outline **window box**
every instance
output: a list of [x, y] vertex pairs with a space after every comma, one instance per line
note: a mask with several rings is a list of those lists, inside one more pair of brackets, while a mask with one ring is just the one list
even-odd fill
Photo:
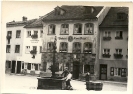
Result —
[[114, 54], [114, 57], [118, 59], [123, 57], [123, 55], [121, 54]]
[[32, 39], [34, 39], [38, 38], [38, 35], [33, 34], [32, 36], [31, 34]]
[[87, 53], [92, 54], [92, 50], [84, 50], [84, 53]]
[[109, 54], [102, 54], [103, 58], [110, 58], [111, 55]]
[[103, 37], [103, 40], [111, 40], [111, 37]]
[[37, 54], [37, 51], [35, 50], [31, 50], [30, 53], [34, 55], [35, 54]]
[[114, 38], [116, 39], [123, 39], [123, 37], [121, 37], [117, 36], [117, 37]]

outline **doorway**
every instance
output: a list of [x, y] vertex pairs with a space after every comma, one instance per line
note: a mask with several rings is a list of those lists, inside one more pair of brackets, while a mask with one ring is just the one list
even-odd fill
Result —
[[73, 62], [73, 77], [74, 79], [78, 79], [79, 77], [79, 67], [80, 69], [79, 63], [80, 62], [77, 61]]
[[12, 61], [12, 68], [11, 73], [15, 73], [15, 71], [16, 61]]
[[107, 65], [105, 64], [100, 64], [100, 80], [107, 80]]
[[21, 73], [21, 61], [17, 61], [17, 73]]

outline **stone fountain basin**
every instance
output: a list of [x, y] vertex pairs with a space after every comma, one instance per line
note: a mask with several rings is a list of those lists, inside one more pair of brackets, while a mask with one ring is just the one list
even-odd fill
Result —
[[41, 77], [37, 78], [38, 80], [38, 85], [37, 89], [51, 90], [65, 90], [66, 84], [66, 82], [64, 78], [62, 77]]

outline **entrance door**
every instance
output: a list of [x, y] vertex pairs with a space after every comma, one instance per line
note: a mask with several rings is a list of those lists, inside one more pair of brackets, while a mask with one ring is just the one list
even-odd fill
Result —
[[17, 73], [21, 73], [21, 61], [17, 61]]
[[107, 80], [107, 65], [105, 64], [100, 64], [100, 80]]
[[79, 62], [74, 62], [73, 65], [73, 77], [74, 79], [78, 79], [79, 77], [79, 71], [80, 65], [79, 67]]
[[15, 73], [15, 71], [16, 61], [12, 61], [12, 68], [11, 73]]

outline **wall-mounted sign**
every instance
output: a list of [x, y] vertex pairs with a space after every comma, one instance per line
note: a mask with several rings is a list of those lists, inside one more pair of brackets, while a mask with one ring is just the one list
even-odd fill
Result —
[[68, 39], [69, 42], [72, 42], [73, 41], [73, 37], [71, 36], [69, 36]]

